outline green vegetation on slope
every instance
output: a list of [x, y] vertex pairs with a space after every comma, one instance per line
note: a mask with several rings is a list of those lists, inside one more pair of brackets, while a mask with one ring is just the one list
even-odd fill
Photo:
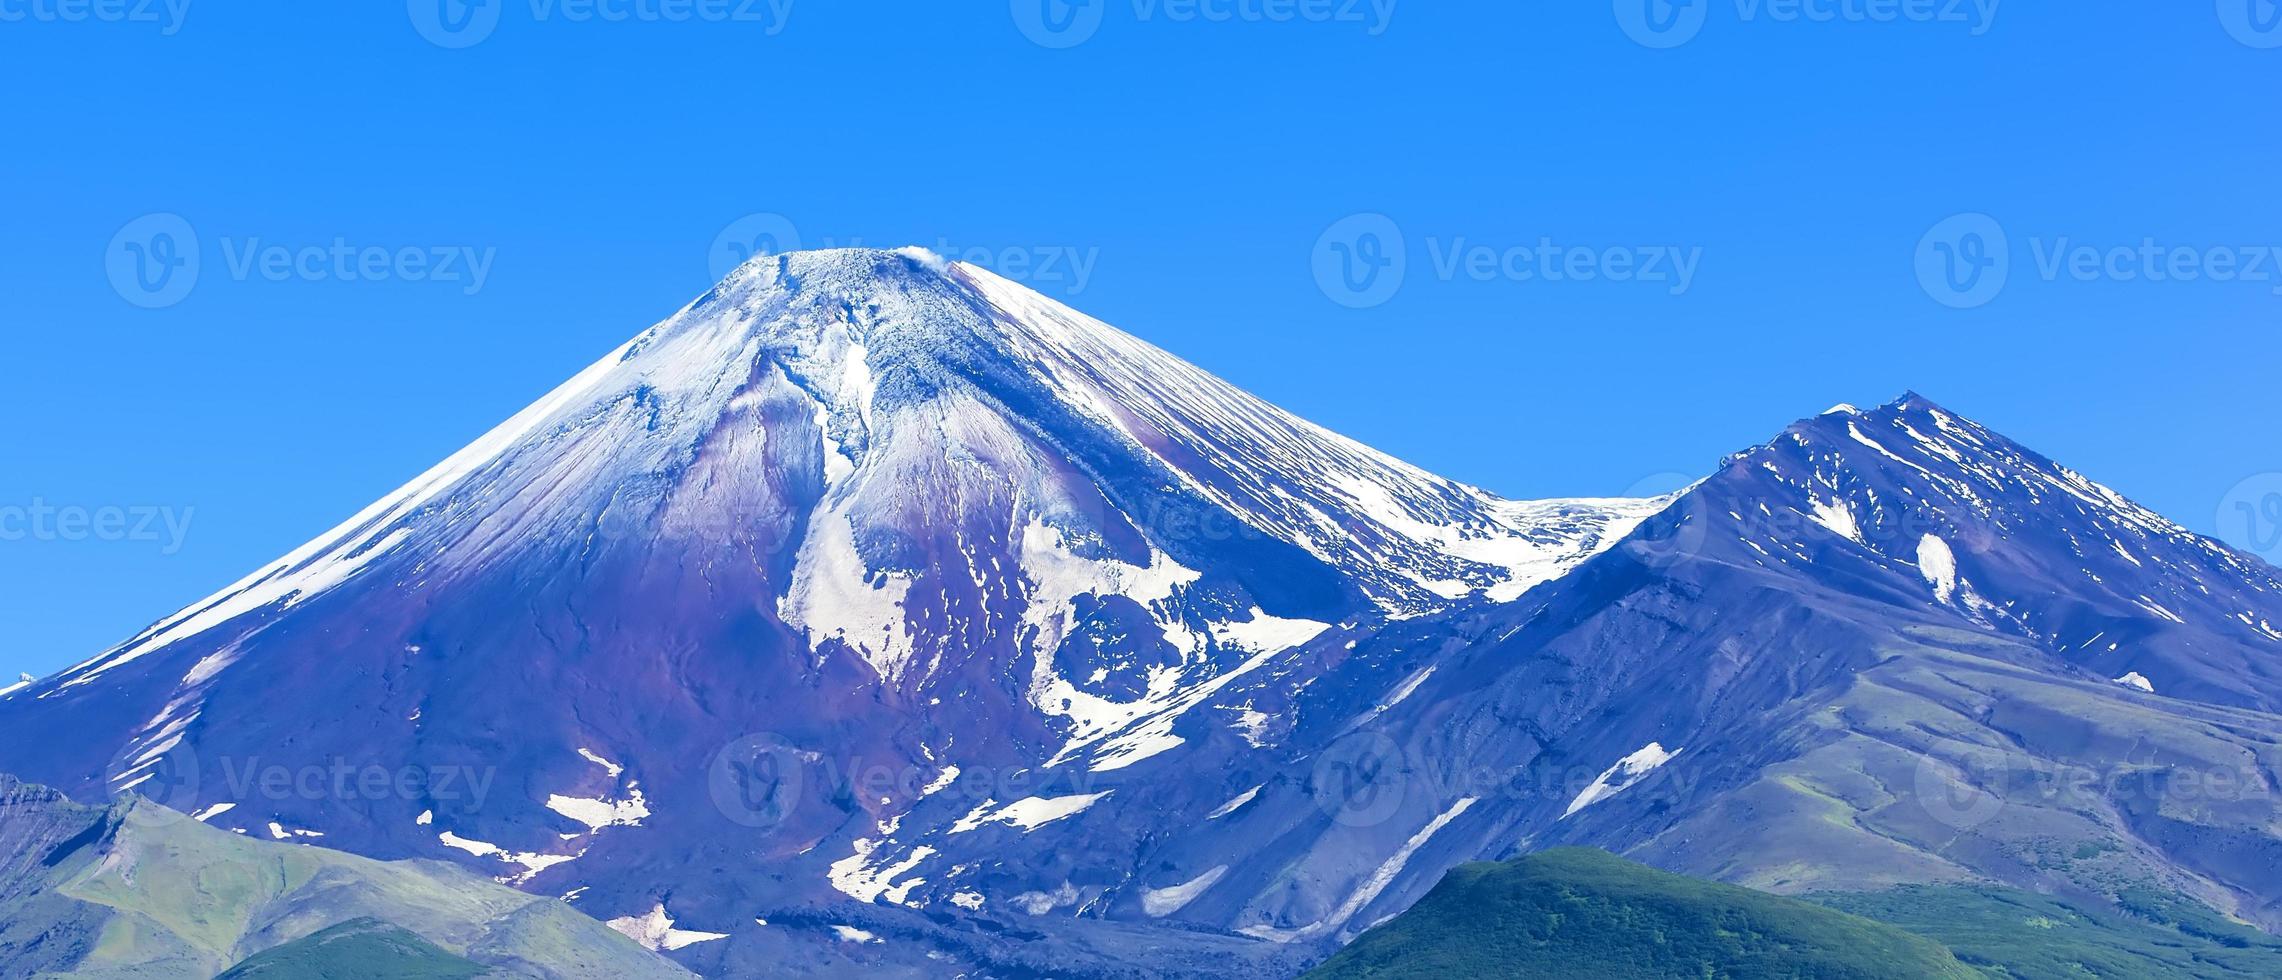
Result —
[[[474, 976], [464, 968], [478, 962], [572, 980], [686, 979], [690, 973], [563, 903], [519, 892], [447, 864], [420, 861], [382, 862], [302, 844], [258, 840], [214, 828], [140, 798], [101, 808], [78, 805], [57, 793], [0, 776], [0, 976], [85, 977], [91, 980], [168, 980], [210, 976], [276, 948], [298, 950], [286, 965], [358, 967], [386, 950], [441, 953], [446, 961], [408, 960], [406, 977]], [[308, 939], [351, 922], [384, 923], [390, 934], [357, 929], [308, 947]], [[335, 976], [306, 970], [277, 976]], [[361, 971], [341, 977], [399, 976]], [[387, 938], [417, 937], [417, 947]], [[462, 971], [436, 973], [442, 962]]]
[[1474, 863], [1455, 869], [1413, 909], [1364, 935], [1309, 976], [1309, 980], [1372, 980], [1525, 977], [1537, 980], [1792, 978], [1799, 980], [1977, 980], [1985, 975], [1962, 964], [1934, 941], [1819, 905], [1654, 870], [1599, 851], [1562, 848], [1503, 863]]
[[1964, 962], [1986, 968], [1992, 976], [2022, 980], [2099, 977], [2105, 980], [2207, 980], [2282, 977], [2282, 940], [2224, 918], [2183, 898], [2136, 890], [2122, 895], [2121, 909], [2089, 908], [2030, 893], [1996, 888], [1914, 886], [1876, 893], [1810, 896], [1815, 900], [1849, 913], [1875, 919], [1942, 942]]
[[222, 974], [217, 980], [471, 980], [484, 974], [486, 968], [441, 949], [414, 934], [374, 919], [346, 922], [260, 954]]

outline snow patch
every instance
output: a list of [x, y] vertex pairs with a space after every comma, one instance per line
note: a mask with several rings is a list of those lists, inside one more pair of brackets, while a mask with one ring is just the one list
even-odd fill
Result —
[[676, 951], [695, 944], [729, 938], [727, 934], [678, 929], [661, 902], [645, 915], [637, 917], [624, 917], [607, 921], [607, 926], [654, 952]]
[[1654, 742], [1621, 760], [1604, 772], [1569, 805], [1561, 819], [1566, 819], [1585, 808], [1613, 796], [1635, 784], [1679, 754], [1681, 750], [1666, 751], [1659, 743]]
[[447, 831], [439, 834], [439, 839], [445, 846], [463, 851], [477, 857], [489, 857], [525, 868], [525, 873], [504, 880], [519, 882], [526, 880], [551, 867], [575, 860], [584, 854], [558, 855], [512, 852], [495, 844], [464, 838]]
[[616, 826], [640, 826], [651, 814], [640, 791], [635, 789], [627, 800], [619, 801], [577, 798], [551, 794], [545, 804], [548, 809], [583, 824], [595, 831]]
[[956, 834], [968, 832], [994, 822], [1012, 825], [1027, 833], [1047, 824], [1079, 814], [1113, 791], [1104, 791], [1100, 793], [1052, 798], [1031, 797], [998, 807], [991, 801], [987, 801], [956, 823], [947, 833]]
[[900, 861], [889, 863], [875, 858], [887, 842], [859, 839], [854, 842], [854, 854], [831, 864], [827, 878], [835, 889], [861, 902], [874, 903], [885, 897], [891, 904], [906, 904], [910, 892], [923, 883], [925, 879], [914, 879], [900, 886], [894, 882], [909, 873], [938, 851], [929, 845], [915, 848]]
[[1172, 914], [1191, 903], [1225, 876], [1230, 868], [1224, 865], [1215, 867], [1190, 881], [1163, 889], [1144, 889], [1142, 899], [1144, 913], [1152, 918], [1162, 918]]
[[1944, 539], [1930, 533], [1922, 537], [1917, 549], [1917, 560], [1922, 575], [1932, 587], [1937, 601], [1945, 604], [1951, 601], [1957, 592], [1958, 576], [1954, 552]]
[[1823, 501], [1815, 500], [1812, 505], [1811, 519], [1837, 535], [1862, 544], [1862, 534], [1854, 514], [1846, 502], [1842, 500]]
[[1214, 820], [1230, 815], [1245, 806], [1258, 796], [1264, 786], [1257, 786], [1228, 801], [1207, 815], [1206, 820]]
[[623, 773], [625, 768], [584, 747], [577, 749], [578, 754], [586, 760], [604, 768], [612, 779], [618, 779]]

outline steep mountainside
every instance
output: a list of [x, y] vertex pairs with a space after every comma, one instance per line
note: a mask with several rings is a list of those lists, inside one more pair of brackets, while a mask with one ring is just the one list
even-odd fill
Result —
[[1454, 865], [1570, 842], [1605, 848], [1669, 869], [1787, 892], [1989, 880], [2106, 902], [2135, 887], [2183, 893], [2246, 920], [2281, 927], [2281, 589], [2273, 569], [2189, 533], [1922, 397], [1805, 420], [1671, 499], [1512, 502], [1422, 472], [1281, 412], [1140, 341], [974, 268], [911, 252], [833, 251], [760, 259], [459, 455], [307, 547], [78, 667], [0, 696], [0, 764], [92, 800], [129, 788], [219, 827], [387, 858], [442, 858], [574, 906], [706, 971], [1123, 974], [1141, 962], [1174, 974], [1284, 975], [1416, 901]]
[[[689, 977], [688, 973], [556, 901], [528, 896], [439, 863], [385, 864], [308, 846], [252, 840], [208, 827], [142, 800], [130, 799], [108, 808], [82, 807], [49, 790], [0, 776], [0, 977], [151, 978], [210, 977], [263, 952], [288, 947], [269, 967], [379, 966], [370, 956], [386, 947], [402, 950], [406, 967], [475, 966], [473, 972], [434, 974], [536, 977], [551, 980]], [[359, 948], [319, 957], [305, 940], [326, 932]], [[354, 941], [386, 934], [398, 939], [375, 947]], [[344, 923], [360, 923], [353, 936], [332, 930]]]

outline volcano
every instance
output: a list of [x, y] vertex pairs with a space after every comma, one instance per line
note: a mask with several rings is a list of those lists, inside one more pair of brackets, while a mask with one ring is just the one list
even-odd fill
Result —
[[1420, 898], [1450, 866], [1558, 845], [1597, 845], [1668, 868], [1780, 891], [1980, 879], [2097, 896], [2155, 885], [2271, 927], [2281, 925], [2282, 579], [1922, 396], [1806, 419], [1670, 498], [1515, 501], [1433, 475], [1283, 412], [1144, 342], [978, 268], [917, 251], [838, 250], [760, 257], [460, 453], [309, 544], [81, 665], [0, 696], [0, 769], [92, 802], [131, 791], [220, 828], [380, 857], [447, 859], [525, 890], [553, 895], [708, 974], [987, 971], [1286, 975]]

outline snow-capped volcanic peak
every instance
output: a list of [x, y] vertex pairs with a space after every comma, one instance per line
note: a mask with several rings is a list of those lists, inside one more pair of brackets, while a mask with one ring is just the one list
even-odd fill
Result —
[[[2282, 703], [2282, 680], [2263, 667], [2282, 646], [2282, 582], [2271, 567], [2167, 520], [2123, 495], [1916, 394], [1873, 410], [1836, 412], [1800, 422], [1769, 444], [1736, 456], [1713, 482], [1721, 502], [1695, 507], [1735, 521], [1753, 564], [1836, 567], [1848, 557], [1870, 560], [1912, 581], [1925, 602], [1977, 624], [2036, 639], [2105, 679], [2176, 660], [2178, 670], [2208, 674], [2209, 689], [2181, 686], [2203, 699], [2262, 705]], [[2212, 664], [2239, 655], [2249, 672], [2230, 681]]]
[[[1281, 605], [1332, 615], [1344, 590], [1391, 611], [1415, 611], [1477, 590], [1508, 599], [1604, 549], [1661, 505], [1653, 501], [1510, 502], [1431, 475], [1274, 408], [1156, 348], [979, 268], [907, 251], [835, 250], [759, 258], [451, 459], [290, 556], [62, 677], [77, 685], [171, 643], [255, 613], [263, 621], [363, 573], [396, 575], [405, 585], [465, 576], [538, 552], [575, 552], [613, 534], [709, 541], [723, 535], [767, 554], [795, 556], [779, 612], [819, 643], [836, 639], [861, 652], [883, 677], [900, 680], [934, 671], [965, 630], [990, 630], [979, 612], [1006, 590], [1049, 585], [1057, 572], [1035, 566], [1073, 556], [1128, 566], [1120, 581], [1083, 587], [1164, 599], [1173, 582], [1206, 575], [1196, 554], [1238, 548], [1249, 565], [1308, 562]], [[957, 592], [937, 623], [905, 607], [907, 596]]]

